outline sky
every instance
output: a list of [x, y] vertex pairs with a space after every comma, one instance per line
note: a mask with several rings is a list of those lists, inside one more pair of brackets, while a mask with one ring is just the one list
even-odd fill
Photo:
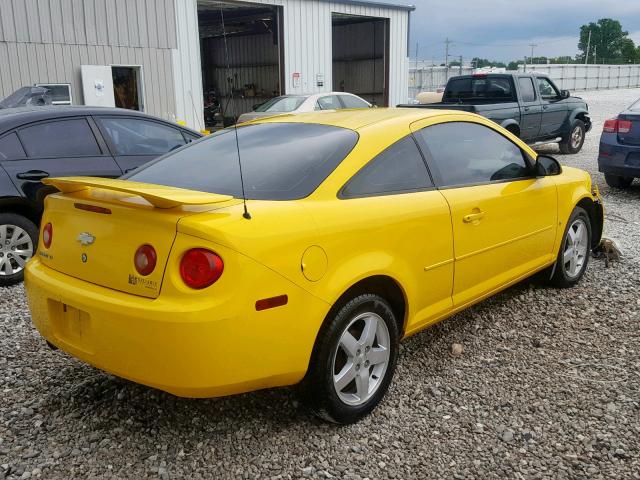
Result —
[[580, 25], [603, 18], [613, 18], [619, 20], [636, 44], [640, 44], [640, 0], [454, 0], [381, 0], [387, 3], [416, 5], [416, 9], [411, 15], [410, 57], [415, 58], [416, 41], [419, 45], [419, 58], [427, 60], [435, 59], [438, 64], [444, 61], [445, 51], [444, 40], [448, 37], [453, 43], [450, 47], [450, 54], [455, 57], [462, 55], [466, 59], [478, 57], [502, 61], [520, 59], [531, 54], [531, 43], [538, 44], [534, 49], [534, 56], [549, 56], [576, 55]]

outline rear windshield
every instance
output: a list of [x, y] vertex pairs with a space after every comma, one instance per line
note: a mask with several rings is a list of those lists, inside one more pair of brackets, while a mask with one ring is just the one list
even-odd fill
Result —
[[[303, 198], [312, 193], [348, 154], [358, 141], [358, 134], [351, 130], [327, 125], [292, 123], [267, 123], [237, 127], [237, 133], [246, 195], [247, 199], [272, 200], [290, 200]], [[126, 177], [133, 181], [177, 187], [200, 191], [230, 195], [240, 199], [242, 195], [236, 138], [233, 127], [219, 132], [166, 155]]]
[[640, 111], [640, 100], [637, 100], [636, 102], [631, 105], [628, 109], [628, 110], [633, 111]]
[[297, 109], [305, 101], [307, 97], [301, 96], [282, 96], [267, 101], [256, 108], [255, 111], [260, 112], [291, 112]]
[[513, 93], [512, 82], [509, 77], [469, 77], [465, 78], [453, 79], [448, 82], [442, 101], [449, 102], [457, 102], [467, 100], [492, 101], [512, 101], [515, 97]]

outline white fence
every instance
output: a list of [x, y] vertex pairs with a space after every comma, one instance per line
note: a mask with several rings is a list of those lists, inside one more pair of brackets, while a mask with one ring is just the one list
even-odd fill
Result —
[[458, 75], [467, 75], [473, 73], [473, 68], [466, 66], [461, 67], [457, 66], [446, 67], [442, 66], [423, 65], [419, 64], [416, 69], [415, 62], [410, 62], [409, 69], [409, 98], [414, 99], [418, 93], [425, 91], [435, 91], [439, 88], [443, 88], [446, 84], [449, 78]]
[[[640, 65], [591, 65], [569, 64], [558, 64], [554, 65], [527, 65], [526, 71], [547, 74], [560, 88], [570, 90], [586, 90], [627, 88], [640, 87]], [[519, 71], [524, 72], [524, 66], [520, 65]]]

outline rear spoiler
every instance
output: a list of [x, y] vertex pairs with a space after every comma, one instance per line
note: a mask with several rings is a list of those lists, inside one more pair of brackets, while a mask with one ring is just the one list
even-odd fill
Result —
[[167, 209], [185, 205], [200, 205], [225, 202], [232, 199], [232, 196], [196, 191], [174, 187], [136, 182], [126, 180], [90, 177], [60, 177], [56, 178], [46, 178], [41, 181], [45, 184], [51, 185], [64, 193], [69, 193], [92, 189], [122, 192], [141, 197], [157, 208]]

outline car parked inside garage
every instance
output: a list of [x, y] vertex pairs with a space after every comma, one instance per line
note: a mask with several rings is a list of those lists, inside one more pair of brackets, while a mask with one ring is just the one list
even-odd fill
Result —
[[25, 107], [0, 110], [0, 287], [22, 281], [25, 262], [33, 255], [38, 239], [38, 226], [42, 212], [44, 197], [56, 189], [42, 184], [41, 180], [48, 177], [75, 175], [116, 178], [165, 153], [201, 137], [199, 133], [164, 120], [135, 111], [111, 108], [83, 107]]

